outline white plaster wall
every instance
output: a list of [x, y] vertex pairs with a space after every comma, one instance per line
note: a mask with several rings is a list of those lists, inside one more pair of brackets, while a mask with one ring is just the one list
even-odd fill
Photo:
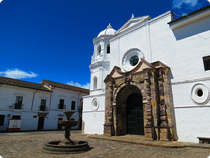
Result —
[[175, 82], [200, 78], [209, 76], [210, 72], [204, 71], [203, 61], [202, 57], [209, 55], [209, 51], [210, 47], [209, 43], [210, 37], [210, 31], [208, 30], [210, 23], [210, 18], [206, 18], [198, 20], [194, 23], [191, 23], [180, 28], [174, 29], [176, 30], [172, 30], [167, 23], [170, 21], [170, 17], [163, 19], [160, 22], [151, 24], [151, 37], [152, 53], [152, 57], [153, 61], [158, 61], [158, 60], [162, 62], [171, 68], [172, 75], [171, 78], [171, 82]]
[[[82, 114], [83, 123], [84, 133], [87, 134], [103, 134], [103, 131], [104, 127], [103, 127], [105, 116], [105, 94], [101, 95], [91, 96], [83, 97], [83, 116]], [[99, 108], [97, 110], [93, 110], [92, 107], [92, 103], [93, 99], [97, 99], [99, 103]]]
[[202, 80], [204, 81], [186, 83], [182, 83], [172, 84], [171, 89], [172, 87], [173, 104], [175, 113], [176, 127], [179, 141], [186, 141], [198, 143], [198, 141], [197, 137], [210, 137], [210, 128], [208, 125], [210, 120], [209, 116], [210, 108], [210, 100], [206, 103], [202, 104], [198, 104], [194, 102], [191, 98], [191, 93], [193, 86], [199, 83], [206, 85], [209, 90], [210, 86], [210, 81], [208, 80]]
[[38, 116], [37, 118], [33, 118], [33, 115], [37, 116], [37, 113], [28, 112], [24, 112], [22, 113], [21, 114], [21, 121], [22, 119], [21, 124], [21, 130], [37, 130], [38, 120]]
[[1, 100], [0, 104], [0, 108], [3, 109], [9, 109], [9, 106], [13, 106], [11, 105], [15, 104], [16, 96], [23, 96], [23, 100], [22, 104], [24, 104], [23, 109], [24, 110], [31, 110], [31, 109], [33, 94], [36, 90], [24, 88], [14, 86], [2, 85], [0, 91], [0, 100]]
[[104, 125], [103, 127], [105, 116], [104, 118], [105, 112], [90, 112], [88, 113], [83, 113], [83, 118], [84, 122], [83, 120], [84, 130], [84, 134], [103, 134], [104, 129]]
[[57, 88], [53, 89], [53, 90], [51, 102], [50, 109], [58, 109], [58, 104], [60, 103], [60, 99], [64, 99], [64, 105], [66, 105], [66, 110], [71, 110], [71, 101], [75, 101], [76, 102], [75, 107], [75, 111], [77, 111], [78, 105], [78, 94], [79, 92], [77, 93], [73, 91], [68, 90], [59, 88]]
[[140, 28], [129, 33], [119, 37], [120, 38], [115, 38], [115, 39], [111, 41], [111, 47], [110, 45], [111, 50], [110, 59], [110, 71], [112, 71], [113, 67], [116, 66], [121, 67], [121, 68], [123, 72], [122, 65], [122, 60], [125, 53], [129, 50], [135, 48], [139, 49], [144, 55], [144, 57], [147, 61], [149, 57], [148, 58], [147, 46], [146, 27], [144, 26], [140, 27]]
[[194, 108], [175, 108], [177, 130], [179, 141], [193, 142], [197, 143], [199, 142], [197, 138], [198, 137], [210, 137], [210, 127], [209, 125], [210, 119], [209, 115], [210, 111], [210, 107], [198, 107]]

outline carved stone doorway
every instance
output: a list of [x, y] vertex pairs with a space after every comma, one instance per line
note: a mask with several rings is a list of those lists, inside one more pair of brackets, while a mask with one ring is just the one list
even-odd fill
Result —
[[116, 135], [134, 134], [137, 135], [144, 135], [144, 119], [142, 97], [141, 92], [138, 87], [137, 87], [133, 85], [128, 85], [124, 87], [118, 92], [116, 102], [116, 123], [117, 123], [115, 127], [116, 129]]
[[144, 118], [143, 109], [142, 96], [138, 93], [132, 93], [128, 98], [126, 102], [126, 106], [127, 120], [127, 134], [144, 135], [144, 121], [143, 116]]

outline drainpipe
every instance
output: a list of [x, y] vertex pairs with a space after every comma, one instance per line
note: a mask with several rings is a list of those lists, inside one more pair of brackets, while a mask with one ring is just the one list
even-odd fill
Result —
[[[80, 116], [81, 114], [82, 116], [82, 112], [80, 115], [80, 111], [79, 110], [81, 109], [77, 108], [79, 115], [79, 119], [78, 117], [79, 121], [78, 128], [79, 130], [82, 122], [81, 120], [80, 122]], [[79, 94], [78, 92], [78, 96], [77, 107], [79, 107], [79, 95], [83, 93], [84, 92], [80, 92]]]
[[[53, 91], [50, 96], [50, 98], [49, 109], [51, 107], [51, 103], [52, 95]], [[51, 91], [56, 88], [56, 87], [52, 88], [51, 87]]]
[[32, 102], [31, 110], [32, 112], [34, 102], [35, 94], [38, 90], [36, 90], [33, 95]]
[[[84, 92], [80, 92], [79, 94], [78, 92], [78, 98], [77, 107], [79, 107], [79, 95], [83, 93]], [[77, 110], [79, 110], [78, 108]]]

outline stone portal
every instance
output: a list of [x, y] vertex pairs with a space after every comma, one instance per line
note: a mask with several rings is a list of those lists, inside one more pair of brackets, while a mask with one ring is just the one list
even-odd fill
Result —
[[132, 70], [128, 72], [122, 72], [119, 67], [114, 67], [110, 74], [106, 78], [104, 81], [106, 85], [105, 100], [105, 115], [104, 134], [109, 136], [130, 134], [145, 135], [145, 138], [152, 140], [175, 140], [175, 133], [173, 115], [171, 104], [171, 100], [170, 93], [171, 93], [168, 74], [170, 69], [164, 64], [158, 61], [151, 64], [143, 59], [142, 58], [138, 65]]

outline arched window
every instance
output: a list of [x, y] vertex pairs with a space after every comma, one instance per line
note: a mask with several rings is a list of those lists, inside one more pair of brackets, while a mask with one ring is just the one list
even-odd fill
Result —
[[110, 54], [110, 44], [108, 44], [107, 47], [107, 54]]
[[94, 77], [93, 82], [93, 88], [94, 90], [97, 89], [97, 77]]
[[100, 55], [101, 51], [101, 45], [98, 46], [98, 51], [97, 55]]

